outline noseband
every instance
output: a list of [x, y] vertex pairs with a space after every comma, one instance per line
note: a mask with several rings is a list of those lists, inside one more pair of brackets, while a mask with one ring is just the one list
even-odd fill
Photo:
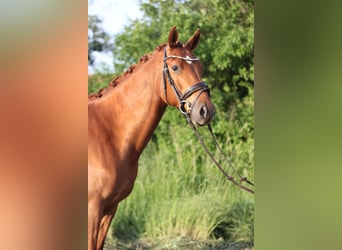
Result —
[[[210, 97], [210, 93], [209, 88], [204, 82], [200, 82], [196, 83], [190, 87], [183, 93], [177, 88], [170, 74], [170, 72], [167, 63], [166, 64], [167, 59], [172, 58], [182, 59], [183, 60], [190, 64], [194, 61], [199, 61], [199, 59], [197, 58], [191, 58], [188, 56], [184, 57], [171, 55], [167, 57], [166, 46], [164, 49], [164, 56], [163, 61], [164, 65], [163, 68], [163, 76], [164, 92], [167, 104], [168, 102], [167, 97], [166, 78], [167, 78], [168, 81], [174, 92], [176, 97], [177, 97], [179, 104], [179, 109], [182, 114], [186, 115], [190, 115], [192, 106], [194, 106], [197, 101], [199, 97], [203, 92], [207, 92]], [[193, 104], [192, 104], [186, 99], [188, 98], [197, 91], [199, 91], [199, 93], [196, 98]], [[185, 105], [187, 105], [187, 109], [185, 109]]]

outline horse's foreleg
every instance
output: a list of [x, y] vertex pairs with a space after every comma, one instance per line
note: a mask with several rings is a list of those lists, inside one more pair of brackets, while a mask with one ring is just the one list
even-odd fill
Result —
[[109, 212], [102, 217], [100, 225], [99, 230], [97, 241], [97, 250], [101, 250], [103, 249], [107, 233], [110, 226], [112, 220], [116, 212], [117, 206], [117, 204], [114, 204], [111, 208]]
[[101, 211], [102, 211], [98, 203], [91, 202], [89, 203], [88, 204], [88, 250], [96, 250], [97, 241], [100, 223], [102, 215], [101, 216]]

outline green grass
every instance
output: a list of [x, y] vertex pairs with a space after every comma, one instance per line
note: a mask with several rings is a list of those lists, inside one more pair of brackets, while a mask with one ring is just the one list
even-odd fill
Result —
[[[139, 162], [139, 172], [132, 194], [120, 204], [109, 235], [107, 243], [111, 241], [118, 250], [123, 243], [123, 249], [168, 249], [173, 248], [172, 243], [176, 248], [181, 249], [177, 244], [191, 244], [183, 249], [211, 249], [210, 244], [214, 245], [213, 249], [245, 249], [247, 245], [251, 247], [254, 241], [254, 197], [228, 182], [207, 156], [190, 129], [182, 119], [176, 110], [168, 110], [162, 122], [144, 152]], [[225, 134], [226, 142], [223, 146], [224, 150], [230, 150], [228, 156], [241, 174], [248, 174], [249, 179], [253, 179], [253, 140], [237, 140], [232, 134]], [[211, 143], [209, 146], [215, 155], [228, 170], [227, 164], [223, 162], [218, 152]], [[211, 142], [207, 132], [200, 129], [206, 141]], [[245, 126], [237, 128], [235, 133], [241, 133]], [[219, 244], [223, 248], [216, 248]], [[182, 239], [180, 243], [176, 241]]]
[[151, 249], [158, 250], [179, 249], [188, 250], [234, 250], [253, 250], [254, 248], [252, 242], [230, 242], [222, 240], [204, 240], [206, 241], [193, 240], [189, 238], [183, 237], [178, 237], [174, 238], [165, 238], [165, 239], [153, 242], [147, 241], [142, 240], [133, 242], [121, 242], [107, 241], [104, 250], [147, 250]]

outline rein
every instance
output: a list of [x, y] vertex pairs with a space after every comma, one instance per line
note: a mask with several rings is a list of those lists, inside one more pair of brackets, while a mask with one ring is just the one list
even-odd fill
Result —
[[[199, 97], [203, 92], [207, 92], [210, 97], [210, 91], [208, 86], [204, 82], [200, 82], [196, 83], [189, 88], [183, 93], [177, 88], [170, 74], [168, 66], [166, 62], [168, 58], [175, 58], [185, 60], [189, 65], [194, 61], [199, 61], [198, 57], [194, 58], [190, 58], [189, 56], [184, 57], [171, 55], [167, 57], [166, 48], [164, 48], [163, 69], [163, 84], [166, 101], [169, 105], [167, 98], [166, 77], [178, 100], [179, 104], [179, 110], [185, 117], [190, 126], [207, 154], [227, 179], [240, 188], [250, 193], [254, 194], [254, 190], [247, 187], [242, 184], [244, 182], [254, 187], [254, 184], [245, 177], [240, 176], [237, 171], [228, 159], [219, 145], [214, 135], [210, 124], [208, 124], [208, 128], [211, 136], [215, 143], [215, 145], [223, 156], [226, 161], [240, 179], [240, 184], [233, 176], [228, 175], [227, 173], [210, 152], [204, 141], [202, 137], [199, 133], [195, 126], [192, 122], [190, 116], [191, 112], [191, 108], [196, 102]], [[199, 91], [199, 93], [196, 98], [193, 105], [187, 100], [191, 95]], [[185, 109], [185, 105], [187, 105], [189, 109]]]
[[[240, 183], [232, 176], [228, 175], [226, 171], [223, 168], [216, 160], [212, 154], [211, 154], [202, 137], [199, 133], [195, 126], [192, 122], [189, 115], [186, 115], [186, 119], [198, 139], [203, 147], [207, 154], [215, 164], [217, 167], [223, 174], [227, 179], [240, 188], [252, 194], [254, 194], [254, 190], [251, 189], [245, 186]], [[218, 148], [220, 152], [223, 156], [226, 161], [229, 165], [234, 171], [236, 175], [240, 178], [240, 182], [245, 182], [250, 185], [254, 187], [254, 183], [253, 183], [246, 178], [248, 177], [243, 177], [238, 174], [236, 169], [235, 169], [231, 163], [227, 158], [220, 146], [219, 146], [215, 137], [212, 131], [211, 125], [209, 124], [208, 123], [208, 128], [217, 148]]]

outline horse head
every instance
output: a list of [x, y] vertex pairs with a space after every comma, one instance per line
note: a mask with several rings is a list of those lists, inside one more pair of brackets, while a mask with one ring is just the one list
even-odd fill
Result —
[[163, 67], [163, 89], [164, 95], [161, 96], [164, 102], [179, 109], [185, 116], [189, 117], [194, 124], [201, 126], [208, 124], [211, 121], [215, 114], [214, 106], [211, 100], [208, 86], [201, 80], [202, 66], [198, 58], [194, 56], [193, 51], [198, 45], [200, 38], [200, 32], [199, 28], [185, 44], [178, 41], [178, 32], [174, 26], [169, 32], [168, 43], [164, 48]]

